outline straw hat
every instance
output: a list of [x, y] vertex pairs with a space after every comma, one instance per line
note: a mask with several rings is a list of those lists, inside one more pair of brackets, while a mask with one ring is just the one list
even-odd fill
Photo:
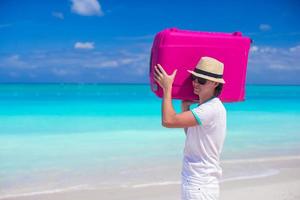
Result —
[[194, 71], [187, 70], [187, 71], [195, 76], [199, 77], [216, 82], [225, 84], [225, 82], [222, 77], [223, 77], [224, 64], [221, 62], [213, 58], [209, 57], [202, 57], [199, 61]]

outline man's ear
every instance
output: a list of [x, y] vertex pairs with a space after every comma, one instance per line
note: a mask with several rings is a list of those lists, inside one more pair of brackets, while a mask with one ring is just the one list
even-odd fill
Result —
[[220, 83], [216, 82], [213, 82], [214, 86], [215, 89]]

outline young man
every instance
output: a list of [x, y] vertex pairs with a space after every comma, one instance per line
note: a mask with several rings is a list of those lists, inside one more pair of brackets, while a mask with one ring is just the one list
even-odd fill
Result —
[[182, 101], [182, 113], [176, 114], [172, 104], [171, 96], [172, 86], [177, 70], [176, 70], [169, 76], [160, 65], [155, 66], [155, 80], [162, 87], [164, 94], [162, 104], [162, 126], [170, 128], [184, 128], [186, 135], [182, 172], [181, 194], [181, 198], [185, 200], [197, 199], [198, 200], [215, 200], [219, 199], [219, 182], [222, 172], [220, 165], [220, 157], [226, 133], [226, 111], [222, 103], [218, 97], [222, 89], [222, 85], [226, 82], [222, 79], [224, 64], [215, 59], [210, 57], [202, 57], [198, 63], [194, 71], [190, 71], [193, 81], [194, 93], [199, 96], [199, 106], [191, 110], [189, 108], [193, 102]]

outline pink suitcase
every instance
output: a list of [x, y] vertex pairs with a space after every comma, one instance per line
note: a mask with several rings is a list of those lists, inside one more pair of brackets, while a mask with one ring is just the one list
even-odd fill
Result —
[[199, 98], [193, 92], [191, 74], [186, 71], [189, 70], [193, 70], [201, 57], [206, 56], [215, 58], [224, 63], [224, 71], [223, 78], [225, 82], [220, 98], [224, 102], [230, 102], [243, 101], [245, 98], [245, 84], [248, 55], [251, 39], [247, 37], [243, 37], [241, 32], [227, 33], [200, 32], [181, 30], [173, 28], [161, 31], [157, 34], [154, 40], [151, 52], [150, 65], [150, 78], [151, 90], [159, 97], [163, 96], [162, 88], [154, 81], [154, 66], [157, 64], [161, 64], [167, 73], [170, 74], [176, 69], [178, 69], [173, 85], [172, 96], [173, 99], [189, 100], [196, 100]]

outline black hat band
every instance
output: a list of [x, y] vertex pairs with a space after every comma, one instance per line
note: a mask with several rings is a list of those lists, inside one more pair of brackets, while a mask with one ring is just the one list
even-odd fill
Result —
[[208, 76], [215, 78], [221, 78], [224, 76], [222, 75], [216, 74], [201, 70], [196, 68], [194, 71], [194, 72]]

